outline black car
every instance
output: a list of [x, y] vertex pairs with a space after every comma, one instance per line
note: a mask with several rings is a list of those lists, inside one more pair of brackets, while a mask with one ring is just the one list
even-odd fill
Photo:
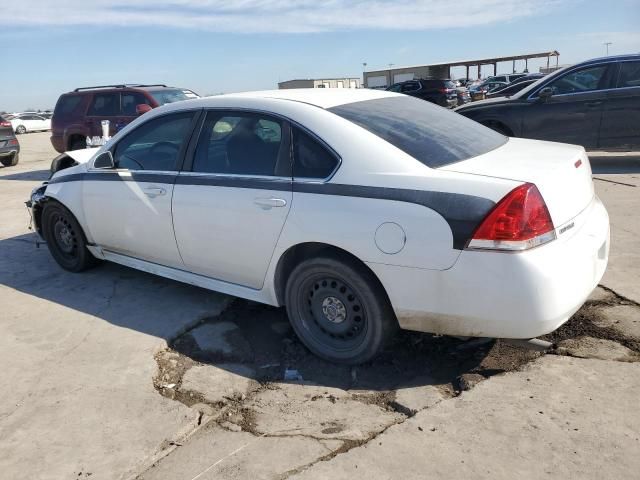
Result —
[[0, 163], [6, 167], [18, 165], [20, 146], [15, 134], [11, 122], [0, 115]]
[[640, 147], [640, 54], [635, 54], [594, 59], [553, 72], [511, 97], [486, 100], [456, 108], [457, 112], [507, 135], [577, 144], [589, 149], [634, 149]]
[[452, 108], [458, 105], [458, 96], [455, 83], [448, 79], [416, 79], [394, 84], [387, 88], [386, 90], [405, 94], [425, 100], [447, 108]]

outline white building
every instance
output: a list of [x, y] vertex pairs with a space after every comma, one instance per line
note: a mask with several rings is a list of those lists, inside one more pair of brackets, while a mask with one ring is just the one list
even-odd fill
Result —
[[277, 83], [280, 90], [281, 89], [306, 88], [360, 88], [361, 82], [360, 78], [350, 78], [347, 77], [343, 78], [334, 78], [312, 79], [295, 79]]

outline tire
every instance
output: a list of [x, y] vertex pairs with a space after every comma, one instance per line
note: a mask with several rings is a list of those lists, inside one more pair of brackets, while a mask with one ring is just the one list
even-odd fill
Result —
[[82, 137], [78, 138], [74, 138], [70, 143], [69, 150], [76, 150], [85, 149], [87, 145], [86, 144], [86, 139], [85, 137]]
[[18, 164], [19, 160], [19, 155], [20, 154], [16, 153], [14, 155], [9, 158], [4, 158], [0, 159], [0, 164], [1, 162], [4, 167], [16, 166]]
[[62, 268], [71, 272], [81, 272], [96, 265], [99, 261], [87, 250], [87, 242], [81, 227], [71, 212], [57, 202], [51, 201], [45, 204], [42, 214], [42, 232], [50, 252], [56, 261]]
[[290, 322], [294, 330], [304, 345], [316, 355], [331, 362], [353, 365], [364, 363], [376, 356], [392, 338], [397, 328], [397, 321], [385, 292], [375, 277], [362, 266], [355, 262], [330, 256], [304, 260], [294, 268], [287, 281], [285, 296], [285, 301]]
[[23, 125], [18, 125], [15, 130], [15, 133], [18, 134], [25, 134], [26, 132], [26, 127]]

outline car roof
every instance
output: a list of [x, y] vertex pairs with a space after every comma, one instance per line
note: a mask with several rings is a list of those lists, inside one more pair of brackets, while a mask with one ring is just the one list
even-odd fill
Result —
[[309, 88], [305, 89], [290, 89], [246, 92], [229, 94], [190, 100], [191, 104], [201, 103], [204, 107], [213, 100], [237, 98], [270, 99], [289, 101], [293, 101], [313, 105], [325, 109], [340, 105], [389, 97], [401, 97], [404, 95], [398, 93], [390, 92], [384, 90], [339, 88]]

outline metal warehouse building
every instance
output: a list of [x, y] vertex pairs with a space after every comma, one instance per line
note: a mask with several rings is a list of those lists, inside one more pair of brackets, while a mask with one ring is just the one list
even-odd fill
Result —
[[[524, 70], [528, 72], [528, 60], [535, 58], [547, 58], [547, 70], [550, 70], [550, 57], [555, 57], [556, 67], [558, 64], [559, 51], [552, 51], [520, 55], [448, 62], [424, 65], [391, 68], [380, 70], [363, 72], [363, 86], [369, 88], [384, 88], [396, 83], [417, 78], [451, 78], [451, 67], [466, 67], [466, 78], [480, 78], [480, 68], [484, 65], [493, 65], [493, 75], [497, 75], [497, 63], [506, 62], [512, 62], [512, 71], [516, 73], [516, 62], [524, 60]], [[476, 70], [476, 72], [470, 71], [470, 69]]]
[[298, 79], [290, 80], [278, 83], [279, 89], [306, 88], [360, 88], [360, 84], [361, 82], [359, 78], [325, 78], [321, 79]]

